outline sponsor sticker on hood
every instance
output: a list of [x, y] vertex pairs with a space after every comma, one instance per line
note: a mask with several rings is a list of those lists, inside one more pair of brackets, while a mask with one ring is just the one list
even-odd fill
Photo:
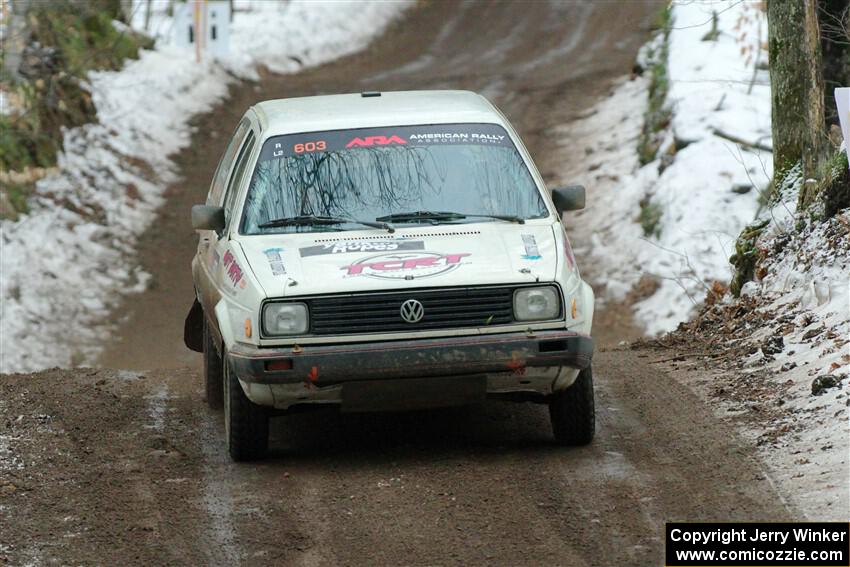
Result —
[[282, 248], [276, 247], [278, 248], [268, 248], [263, 251], [267, 258], [273, 275], [286, 275], [286, 270], [281, 256]]
[[356, 252], [360, 253], [401, 251], [420, 250], [424, 250], [424, 242], [411, 240], [342, 240], [340, 241], [299, 248], [300, 257], [304, 257], [350, 253]]
[[523, 242], [525, 254], [522, 257], [527, 260], [538, 260], [542, 258], [534, 235], [528, 234], [522, 234], [521, 237]]

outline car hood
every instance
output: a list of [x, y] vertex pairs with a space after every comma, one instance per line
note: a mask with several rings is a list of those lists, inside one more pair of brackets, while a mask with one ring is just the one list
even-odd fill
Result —
[[497, 284], [554, 281], [557, 267], [556, 244], [552, 225], [548, 223], [518, 225], [499, 222], [403, 228], [392, 234], [375, 230], [332, 233], [312, 233], [241, 236], [239, 241], [253, 273], [268, 297], [276, 297], [449, 286]]

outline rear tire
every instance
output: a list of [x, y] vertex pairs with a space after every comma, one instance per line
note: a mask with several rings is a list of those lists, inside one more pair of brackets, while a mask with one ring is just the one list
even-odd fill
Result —
[[228, 451], [234, 461], [250, 461], [262, 458], [267, 451], [269, 434], [269, 416], [266, 408], [253, 403], [246, 396], [237, 378], [230, 370], [229, 364], [224, 364], [224, 387], [225, 433]]
[[206, 399], [209, 407], [214, 410], [221, 410], [224, 404], [223, 383], [223, 368], [222, 359], [215, 347], [207, 321], [205, 316], [203, 326], [203, 364], [206, 394]]
[[595, 433], [595, 413], [592, 371], [590, 366], [580, 372], [575, 382], [568, 389], [554, 393], [549, 403], [550, 418], [555, 439], [559, 444], [568, 446], [587, 445], [592, 441]]

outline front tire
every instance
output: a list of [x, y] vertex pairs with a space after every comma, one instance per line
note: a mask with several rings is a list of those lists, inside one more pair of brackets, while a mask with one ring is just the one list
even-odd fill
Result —
[[206, 399], [209, 407], [214, 410], [219, 410], [224, 406], [223, 387], [223, 366], [221, 357], [216, 349], [209, 327], [206, 317], [204, 317], [203, 328], [203, 365], [206, 394]]
[[269, 434], [269, 417], [266, 409], [250, 401], [245, 394], [237, 378], [230, 370], [229, 366], [225, 361], [224, 368], [224, 385], [225, 435], [229, 454], [234, 461], [247, 461], [261, 459], [267, 451]]
[[554, 394], [549, 403], [550, 418], [555, 439], [559, 444], [568, 446], [587, 445], [592, 441], [595, 433], [595, 412], [592, 371], [590, 366], [580, 372], [575, 382], [568, 388]]

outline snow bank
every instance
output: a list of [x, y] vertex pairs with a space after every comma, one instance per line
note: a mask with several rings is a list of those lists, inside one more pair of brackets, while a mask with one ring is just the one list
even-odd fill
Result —
[[692, 379], [689, 372], [681, 378], [709, 398], [721, 401], [715, 407], [719, 415], [738, 421], [744, 434], [754, 442], [776, 485], [793, 509], [812, 520], [845, 520], [850, 505], [850, 313], [850, 208], [828, 219], [814, 222], [804, 216], [780, 215], [780, 210], [764, 212], [765, 219], [775, 218], [755, 243], [764, 256], [755, 269], [761, 280], [745, 284], [741, 300], [728, 299], [703, 310], [696, 319], [666, 339], [684, 342], [686, 349], [709, 354], [701, 363], [710, 370], [706, 381]]
[[742, 292], [758, 305], [757, 309], [769, 315], [767, 324], [753, 330], [751, 341], [763, 344], [782, 336], [782, 349], [774, 354], [756, 353], [743, 365], [747, 372], [765, 371], [763, 379], [775, 387], [783, 389], [783, 413], [771, 427], [786, 432], [761, 450], [780, 486], [786, 488], [789, 500], [812, 519], [845, 520], [850, 506], [850, 208], [822, 221], [813, 221], [808, 214], [793, 215], [798, 193], [792, 191], [778, 204], [761, 215], [769, 224], [755, 244], [766, 256], [757, 266], [757, 281], [746, 283]]
[[[195, 63], [194, 53], [168, 45], [171, 21], [161, 10], [152, 16], [153, 32], [162, 39], [153, 51], [142, 51], [138, 61], [129, 61], [120, 72], [92, 72], [88, 78], [100, 122], [66, 131], [58, 172], [39, 181], [28, 214], [15, 221], [0, 221], [0, 372], [29, 371], [51, 366], [90, 363], [99, 350], [100, 323], [123, 293], [143, 291], [148, 276], [132, 266], [137, 237], [154, 218], [165, 188], [175, 180], [176, 170], [169, 156], [187, 145], [191, 137], [190, 120], [224, 98], [230, 85], [239, 79], [255, 77], [258, 64], [279, 72], [290, 72], [358, 51], [413, 3], [409, 0], [390, 2], [242, 2], [238, 3], [231, 35], [230, 54], [224, 60]], [[137, 3], [133, 25], [140, 24], [141, 3]]]
[[[762, 15], [751, 3], [672, 3], [673, 22], [669, 37], [668, 90], [667, 103], [673, 113], [672, 122], [657, 159], [640, 168], [636, 148], [646, 106], [646, 83], [643, 78], [625, 84], [611, 98], [599, 104], [591, 116], [562, 132], [566, 152], [577, 134], [586, 140], [585, 172], [575, 167], [563, 173], [564, 180], [584, 182], [589, 190], [588, 209], [576, 220], [584, 233], [593, 235], [588, 245], [579, 250], [593, 267], [595, 280], [603, 289], [600, 299], [623, 299], [641, 278], [651, 278], [655, 291], [635, 304], [636, 318], [650, 335], [670, 330], [692, 315], [714, 280], [728, 282], [732, 273], [728, 260], [741, 229], [754, 218], [759, 208], [759, 196], [773, 174], [771, 152], [749, 148], [726, 139], [732, 137], [770, 147], [770, 97], [768, 72], [754, 67], [767, 56], [757, 50], [767, 37]], [[648, 235], [638, 220], [642, 208], [657, 216]], [[702, 41], [712, 28], [712, 12], [717, 14], [717, 36], [714, 40]]]

